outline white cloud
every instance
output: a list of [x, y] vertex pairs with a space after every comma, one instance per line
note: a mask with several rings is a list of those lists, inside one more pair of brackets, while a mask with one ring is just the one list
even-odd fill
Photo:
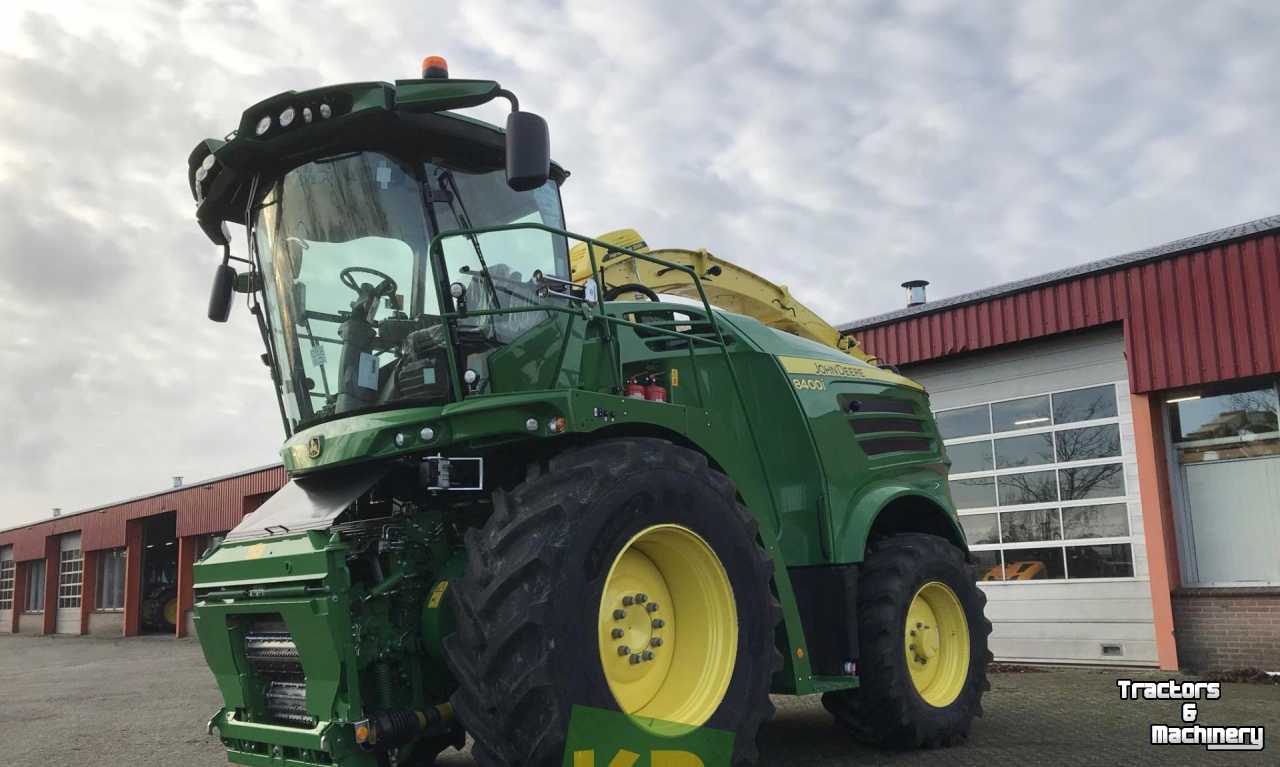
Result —
[[731, 3], [464, 2], [96, 2], [52, 4], [10, 0], [0, 11], [0, 324], [0, 418], [8, 437], [0, 443], [0, 526], [41, 515], [51, 506], [74, 508], [165, 486], [168, 475], [207, 476], [270, 461], [281, 438], [276, 410], [250, 319], [239, 311], [228, 327], [206, 322], [203, 309], [215, 254], [193, 223], [183, 163], [195, 141], [229, 131], [245, 106], [274, 93], [332, 82], [411, 76], [425, 53], [448, 55], [454, 75], [498, 78], [551, 122], [555, 157], [575, 173], [564, 191], [571, 228], [587, 233], [634, 225], [655, 245], [706, 247], [784, 284], [834, 322], [898, 307], [902, 279], [925, 277], [937, 298], [1273, 213], [1280, 151], [1270, 135], [1279, 115], [1272, 82], [1280, 58], [1272, 39], [1280, 6], [1253, 3], [993, 2], [816, 3], [799, 0]]

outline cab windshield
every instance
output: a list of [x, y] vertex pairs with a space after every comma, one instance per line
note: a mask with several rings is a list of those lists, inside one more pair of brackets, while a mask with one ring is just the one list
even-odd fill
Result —
[[[435, 163], [408, 164], [386, 155], [368, 150], [315, 161], [289, 171], [263, 193], [255, 209], [252, 234], [263, 280], [265, 310], [281, 400], [291, 432], [328, 418], [408, 403], [440, 404], [454, 397], [459, 386], [449, 366], [449, 344], [453, 344], [461, 365], [484, 371], [487, 354], [508, 344], [547, 319], [547, 312], [521, 312], [466, 317], [451, 336], [439, 315], [452, 304], [446, 293], [451, 282], [467, 286], [466, 305], [474, 311], [535, 306], [544, 300], [533, 287], [532, 272], [568, 277], [568, 259], [563, 237], [532, 229], [445, 238], [435, 265], [428, 250], [433, 233], [524, 222], [563, 228], [558, 190], [553, 182], [531, 192], [511, 191], [501, 170], [477, 172]], [[483, 392], [483, 381], [476, 381], [468, 393]]]

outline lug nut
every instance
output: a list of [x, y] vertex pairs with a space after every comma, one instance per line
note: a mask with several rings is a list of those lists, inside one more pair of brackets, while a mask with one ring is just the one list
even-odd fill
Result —
[[651, 646], [655, 648], [661, 647], [664, 641], [659, 637], [655, 637], [650, 640]]
[[665, 621], [661, 619], [653, 619], [651, 624], [653, 629], [661, 629], [665, 627]]
[[646, 604], [645, 608], [648, 612], [652, 613], [658, 611], [659, 608], [657, 603], [653, 602]]
[[626, 656], [631, 654], [631, 650], [626, 646], [620, 646], [618, 649], [618, 654], [621, 658], [621, 656]]
[[635, 602], [638, 604], [643, 604], [647, 602], [649, 597], [644, 593], [642, 592], [635, 595]]
[[626, 615], [625, 611], [621, 609], [616, 609], [613, 613], [613, 618], [616, 620], [623, 620]]
[[611, 633], [613, 639], [619, 639], [623, 638], [624, 634], [623, 630], [619, 628], [614, 628]]
[[652, 661], [655, 657], [653, 652], [647, 650], [643, 652], [642, 657], [643, 661]]
[[636, 601], [634, 597], [628, 595], [623, 597], [622, 601], [624, 606], [630, 606], [634, 605]]
[[638, 654], [634, 654], [630, 656], [630, 661], [631, 665], [637, 665], [642, 662], [642, 657]]

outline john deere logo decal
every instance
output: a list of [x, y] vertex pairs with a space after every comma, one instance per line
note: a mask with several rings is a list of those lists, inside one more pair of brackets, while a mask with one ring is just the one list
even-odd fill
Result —
[[308, 442], [308, 456], [312, 459], [316, 459], [321, 456], [323, 449], [323, 436], [319, 435], [310, 438]]

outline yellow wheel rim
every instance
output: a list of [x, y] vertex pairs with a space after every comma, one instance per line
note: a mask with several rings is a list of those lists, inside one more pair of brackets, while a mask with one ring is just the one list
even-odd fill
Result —
[[177, 606], [177, 599], [174, 598], [167, 601], [163, 608], [163, 616], [167, 623], [176, 626], [177, 624], [177, 615], [178, 611]]
[[621, 549], [607, 576], [599, 610], [599, 655], [609, 687], [621, 710], [632, 716], [697, 727], [704, 724], [716, 712], [728, 689], [736, 663], [738, 622], [732, 587], [724, 567], [711, 547], [699, 535], [679, 525], [658, 525], [640, 532]]
[[970, 645], [967, 621], [963, 606], [953, 590], [942, 582], [932, 581], [923, 585], [914, 595], [908, 610], [904, 634], [906, 660], [914, 687], [924, 701], [939, 708], [949, 705], [960, 695], [967, 679], [970, 660]]

